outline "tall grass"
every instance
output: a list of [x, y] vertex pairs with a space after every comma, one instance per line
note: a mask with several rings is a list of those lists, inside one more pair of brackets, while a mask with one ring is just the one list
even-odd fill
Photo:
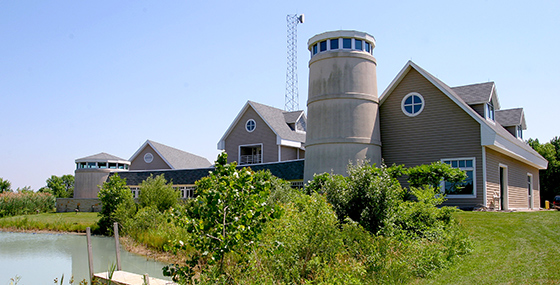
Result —
[[56, 198], [52, 194], [48, 193], [26, 192], [17, 193], [11, 192], [0, 193], [0, 217], [31, 214], [34, 213], [42, 213], [52, 211], [55, 206]]
[[85, 232], [87, 227], [91, 228], [93, 232], [97, 232], [98, 228], [97, 222], [99, 218], [96, 213], [81, 212], [79, 213], [45, 213], [34, 215], [29, 215], [8, 217], [0, 218], [0, 228], [19, 230], [44, 230], [68, 232]]

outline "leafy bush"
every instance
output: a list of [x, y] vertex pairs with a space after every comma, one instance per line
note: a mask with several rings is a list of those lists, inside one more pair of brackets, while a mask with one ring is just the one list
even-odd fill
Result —
[[419, 165], [405, 170], [402, 172], [408, 176], [408, 181], [411, 187], [421, 187], [426, 185], [434, 187], [439, 189], [439, 186], [442, 180], [455, 184], [459, 183], [467, 178], [465, 172], [457, 168], [453, 168], [452, 166], [442, 162], [438, 161], [430, 164]]
[[335, 211], [338, 217], [341, 222], [348, 218], [357, 222], [367, 230], [373, 233], [377, 233], [387, 225], [391, 224], [396, 212], [395, 210], [399, 202], [402, 201], [404, 193], [398, 181], [392, 177], [391, 173], [387, 167], [383, 166], [380, 168], [364, 163], [357, 165], [350, 165], [348, 168], [348, 178], [341, 175], [324, 175], [316, 176], [314, 180], [310, 184], [321, 192], [325, 193], [328, 201], [332, 204]]
[[284, 204], [282, 217], [268, 223], [260, 244], [261, 249], [260, 260], [269, 270], [274, 280], [289, 283], [293, 280], [311, 280], [315, 276], [319, 276], [323, 267], [328, 264], [334, 264], [338, 253], [344, 250], [343, 243], [338, 227], [338, 222], [335, 213], [322, 195], [316, 193], [311, 195], [299, 195], [293, 203]]
[[110, 176], [108, 181], [104, 182], [98, 194], [98, 196], [102, 204], [102, 208], [99, 213], [100, 219], [98, 223], [100, 231], [104, 234], [111, 234], [113, 230], [113, 222], [119, 222], [119, 224], [126, 224], [125, 220], [135, 212], [136, 208], [130, 189], [126, 185], [126, 180], [121, 178], [118, 174], [115, 174]]
[[52, 211], [55, 206], [56, 198], [52, 194], [46, 193], [38, 193], [26, 191], [17, 193], [13, 192], [8, 192], [0, 193], [0, 217], [30, 214], [40, 213]]
[[176, 206], [179, 200], [179, 192], [173, 188], [173, 184], [166, 181], [163, 174], [154, 177], [151, 175], [145, 180], [141, 183], [140, 188], [139, 202], [141, 207], [153, 207], [161, 212], [162, 212]]
[[197, 253], [192, 256], [186, 267], [178, 270], [190, 276], [185, 277], [190, 278], [194, 273], [193, 268], [198, 267], [204, 271], [207, 266], [218, 264], [217, 270], [218, 274], [222, 274], [224, 255], [231, 252], [239, 253], [243, 260], [246, 248], [255, 242], [265, 223], [272, 218], [277, 209], [266, 202], [269, 197], [271, 185], [270, 181], [262, 180], [269, 175], [259, 174], [255, 175], [250, 169], [237, 170], [235, 163], [227, 164], [227, 154], [221, 153], [217, 159], [214, 171], [208, 176], [196, 182], [196, 198], [191, 208], [187, 209], [188, 213], [178, 213], [176, 222], [194, 236], [191, 242]]

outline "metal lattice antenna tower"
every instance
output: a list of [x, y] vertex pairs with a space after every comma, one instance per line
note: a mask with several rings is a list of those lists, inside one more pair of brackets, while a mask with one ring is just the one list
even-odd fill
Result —
[[292, 14], [294, 15], [287, 15], [287, 63], [286, 82], [285, 105], [285, 111], [294, 111], [299, 110], [298, 78], [297, 71], [297, 25], [304, 22], [304, 15]]

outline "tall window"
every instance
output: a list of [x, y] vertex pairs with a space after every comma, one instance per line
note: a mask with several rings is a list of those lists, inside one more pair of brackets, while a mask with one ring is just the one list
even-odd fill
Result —
[[528, 198], [528, 208], [532, 209], [533, 207], [532, 183], [532, 174], [528, 174], [527, 176], [527, 180]]
[[486, 104], [486, 118], [491, 120], [494, 121], [495, 119], [495, 114], [494, 107], [492, 101], [491, 101]]
[[516, 125], [517, 137], [517, 138], [522, 139], [523, 139], [523, 130], [521, 125], [517, 126]]
[[444, 191], [448, 195], [475, 195], [475, 158], [462, 158], [460, 159], [445, 159], [441, 161], [455, 168], [461, 169], [466, 172], [467, 178], [463, 182], [455, 183], [444, 181], [442, 187]]

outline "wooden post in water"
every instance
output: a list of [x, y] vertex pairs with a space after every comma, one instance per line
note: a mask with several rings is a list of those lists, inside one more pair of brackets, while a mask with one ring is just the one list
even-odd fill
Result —
[[87, 227], [86, 230], [87, 245], [88, 251], [88, 256], [90, 283], [93, 284], [94, 269], [93, 266], [93, 255], [92, 250], [91, 235], [91, 231], [90, 227]]
[[114, 224], [114, 236], [115, 240], [116, 254], [117, 270], [120, 271], [122, 270], [121, 267], [120, 253], [119, 238], [118, 228], [118, 224], [116, 221]]
[[150, 285], [149, 275], [147, 274], [148, 273], [144, 274], [144, 282], [146, 285]]

